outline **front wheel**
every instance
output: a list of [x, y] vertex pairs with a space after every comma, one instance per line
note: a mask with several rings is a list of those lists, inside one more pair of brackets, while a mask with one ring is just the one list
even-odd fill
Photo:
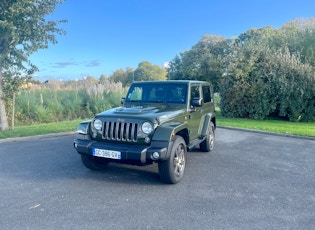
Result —
[[201, 143], [200, 144], [200, 150], [204, 152], [208, 152], [212, 151], [214, 147], [215, 133], [215, 127], [212, 121], [211, 121], [209, 133], [207, 135], [206, 139]]
[[88, 155], [81, 154], [81, 159], [84, 166], [92, 170], [98, 171], [106, 169], [109, 163], [110, 162], [106, 159], [96, 157]]
[[172, 147], [169, 159], [164, 161], [160, 161], [158, 164], [159, 172], [160, 177], [163, 182], [171, 184], [175, 184], [182, 180], [184, 173], [186, 162], [186, 154], [187, 150], [186, 148], [186, 144], [184, 140], [181, 136], [175, 136], [173, 147]]

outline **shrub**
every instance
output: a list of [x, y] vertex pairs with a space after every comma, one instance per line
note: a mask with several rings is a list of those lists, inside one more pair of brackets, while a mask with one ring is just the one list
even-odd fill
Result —
[[230, 67], [229, 72], [222, 78], [220, 86], [221, 102], [221, 112], [223, 116], [259, 119], [264, 119], [273, 116], [292, 121], [315, 121], [315, 73], [314, 68], [308, 64], [301, 63], [299, 55], [295, 54], [291, 54], [288, 48], [284, 47], [275, 53], [269, 50], [257, 49], [254, 53], [252, 48], [249, 49], [250, 53], [247, 59], [243, 58], [241, 63], [239, 59], [233, 61]]

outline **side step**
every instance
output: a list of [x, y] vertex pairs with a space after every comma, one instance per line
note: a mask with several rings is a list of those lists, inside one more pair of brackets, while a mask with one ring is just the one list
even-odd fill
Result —
[[206, 136], [202, 137], [200, 137], [192, 141], [189, 146], [186, 147], [190, 150], [192, 150], [194, 148], [206, 139]]

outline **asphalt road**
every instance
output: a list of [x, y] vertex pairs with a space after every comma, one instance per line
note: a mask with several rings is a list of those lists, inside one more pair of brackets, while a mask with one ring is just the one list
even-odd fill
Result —
[[315, 229], [315, 141], [303, 139], [224, 129], [217, 129], [216, 135], [215, 150], [209, 153], [190, 152], [184, 179], [178, 185], [165, 185], [159, 181], [156, 165], [141, 167], [113, 164], [104, 172], [92, 172], [84, 167], [72, 146], [73, 134], [54, 137], [24, 139], [0, 143], [0, 229], [127, 229], [301, 229]]

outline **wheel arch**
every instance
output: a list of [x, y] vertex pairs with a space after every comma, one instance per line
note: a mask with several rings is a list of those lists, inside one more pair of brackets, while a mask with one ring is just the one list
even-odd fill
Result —
[[188, 137], [187, 124], [185, 123], [170, 123], [172, 124], [167, 124], [160, 126], [156, 129], [154, 134], [152, 138], [153, 141], [172, 141], [174, 136], [177, 135], [179, 135], [183, 137], [187, 145]]
[[215, 128], [215, 130], [217, 125], [216, 122], [216, 116], [212, 115], [211, 121], [213, 122]]
[[184, 139], [186, 146], [188, 146], [189, 140], [189, 136], [188, 132], [187, 123], [173, 123], [169, 124], [166, 124], [161, 126], [156, 129], [154, 135], [152, 139], [152, 142], [167, 142], [168, 147], [166, 157], [168, 159], [170, 155], [170, 152], [174, 143], [174, 140], [175, 136], [180, 136]]
[[210, 113], [206, 114], [203, 126], [201, 131], [201, 135], [204, 136], [206, 136], [209, 131], [211, 121], [212, 122], [213, 122], [215, 129], [216, 127], [216, 118], [214, 114], [213, 113]]

